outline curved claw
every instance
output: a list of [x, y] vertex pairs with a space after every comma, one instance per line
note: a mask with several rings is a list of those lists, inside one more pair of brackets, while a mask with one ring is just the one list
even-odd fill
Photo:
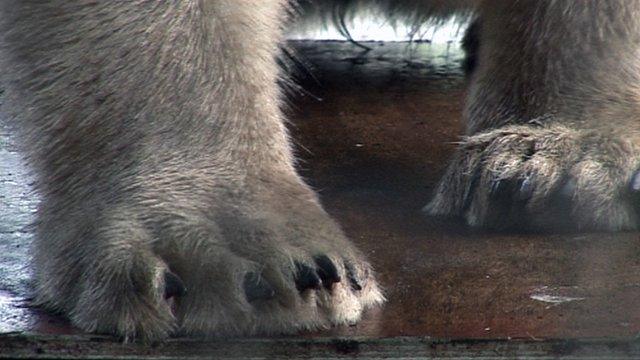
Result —
[[358, 291], [362, 290], [362, 287], [358, 278], [355, 270], [351, 264], [347, 263], [345, 265], [347, 276], [348, 279], [350, 283], [353, 290]]
[[257, 273], [249, 272], [244, 277], [243, 287], [247, 301], [252, 302], [258, 300], [269, 300], [275, 297], [275, 292], [271, 285], [258, 274]]
[[640, 170], [639, 170], [635, 172], [634, 172], [629, 183], [629, 189], [633, 192], [638, 193], [636, 192], [640, 192]]
[[558, 194], [560, 198], [560, 199], [566, 202], [570, 202], [572, 200], [576, 190], [577, 186], [575, 179], [571, 178], [565, 181], [565, 182], [559, 190]]
[[332, 285], [341, 281], [341, 277], [339, 276], [337, 268], [333, 262], [328, 256], [324, 255], [320, 255], [313, 258], [318, 266], [317, 274], [318, 274], [325, 288], [331, 289]]
[[166, 271], [164, 275], [164, 298], [167, 299], [174, 297], [178, 297], [183, 296], [188, 292], [185, 285], [181, 278], [172, 272]]
[[295, 263], [297, 271], [295, 275], [295, 279], [296, 287], [298, 291], [302, 292], [308, 289], [319, 289], [322, 281], [314, 269], [302, 263], [297, 262]]
[[502, 179], [497, 179], [491, 183], [490, 194], [492, 198], [500, 198], [505, 191], [506, 189], [506, 181]]
[[495, 201], [507, 204], [511, 204], [515, 197], [519, 197], [519, 194], [522, 186], [521, 181], [513, 179], [496, 179], [491, 185], [490, 194], [491, 198]]
[[516, 198], [519, 201], [526, 201], [530, 199], [532, 197], [534, 190], [533, 180], [531, 176], [527, 176], [519, 181], [519, 188], [517, 193]]

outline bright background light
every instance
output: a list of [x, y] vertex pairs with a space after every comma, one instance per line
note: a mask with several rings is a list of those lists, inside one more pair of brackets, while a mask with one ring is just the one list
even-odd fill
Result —
[[[406, 41], [411, 40], [410, 35], [413, 29], [409, 26], [399, 24], [394, 26], [385, 21], [369, 17], [356, 16], [353, 20], [348, 23], [348, 29], [350, 33], [355, 41]], [[442, 24], [435, 26], [436, 25], [425, 26], [415, 33], [414, 39], [428, 40], [434, 43], [438, 43], [459, 42], [462, 38], [467, 25], [461, 23], [454, 18]], [[330, 27], [310, 30], [306, 29], [292, 32], [287, 38], [297, 40], [345, 40], [345, 38], [335, 27]]]

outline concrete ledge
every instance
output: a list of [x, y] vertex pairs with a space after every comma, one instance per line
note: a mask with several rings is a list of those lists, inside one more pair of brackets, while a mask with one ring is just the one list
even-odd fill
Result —
[[0, 358], [34, 358], [47, 359], [64, 358], [87, 359], [175, 359], [194, 358], [236, 359], [261, 359], [294, 358], [298, 359], [341, 358], [394, 359], [431, 358], [461, 359], [466, 358], [495, 359], [540, 359], [547, 358], [574, 359], [578, 358], [607, 359], [640, 358], [640, 341], [632, 339], [617, 340], [595, 339], [533, 341], [525, 339], [505, 340], [454, 340], [419, 338], [360, 339], [356, 338], [301, 339], [295, 338], [271, 339], [235, 339], [210, 341], [186, 339], [173, 339], [153, 345], [135, 344], [123, 344], [110, 337], [87, 335], [50, 336], [21, 333], [0, 335]]

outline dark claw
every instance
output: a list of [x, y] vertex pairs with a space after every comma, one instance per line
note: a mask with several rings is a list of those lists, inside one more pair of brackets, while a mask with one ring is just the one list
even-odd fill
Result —
[[464, 195], [463, 202], [463, 210], [466, 211], [470, 207], [475, 193], [480, 182], [481, 176], [481, 172], [479, 168], [473, 172], [470, 180], [468, 188]]
[[561, 200], [561, 201], [570, 202], [573, 198], [577, 185], [576, 181], [574, 179], [570, 179], [566, 181], [565, 182], [559, 190], [558, 194]]
[[295, 276], [296, 287], [298, 291], [302, 292], [308, 289], [320, 289], [321, 280], [314, 269], [302, 263], [296, 262], [296, 266], [297, 272]]
[[347, 276], [351, 285], [351, 288], [356, 291], [358, 291], [362, 290], [362, 286], [357, 278], [356, 272], [352, 265], [348, 263], [345, 265]]
[[640, 170], [638, 171], [637, 171], [632, 175], [631, 180], [629, 184], [630, 190], [633, 192], [640, 192]]
[[502, 197], [507, 187], [507, 184], [505, 180], [500, 179], [495, 181], [494, 181], [491, 186], [491, 196], [495, 198], [498, 197]]
[[530, 176], [519, 179], [501, 179], [497, 180], [492, 184], [490, 193], [493, 200], [497, 201], [505, 205], [509, 205], [515, 202], [525, 202], [530, 199], [533, 194], [534, 189], [533, 178]]
[[164, 298], [167, 299], [174, 297], [178, 297], [183, 296], [188, 292], [182, 280], [175, 274], [167, 270], [164, 275], [164, 281], [165, 285], [164, 292]]
[[530, 199], [533, 194], [534, 187], [533, 182], [531, 176], [524, 177], [526, 178], [520, 180], [519, 185], [519, 189], [517, 195], [517, 200], [521, 201], [525, 201], [529, 199]]
[[331, 289], [332, 285], [341, 281], [341, 279], [338, 273], [338, 270], [330, 258], [325, 255], [315, 256], [314, 260], [318, 266], [317, 274], [318, 274], [325, 288]]
[[243, 287], [247, 301], [252, 302], [258, 300], [269, 300], [275, 297], [275, 292], [271, 285], [266, 281], [257, 273], [250, 272], [245, 275], [244, 280]]
[[495, 181], [492, 185], [490, 194], [493, 200], [498, 202], [504, 205], [509, 205], [513, 202], [514, 198], [519, 196], [518, 192], [520, 191], [519, 181], [514, 179], [500, 179]]

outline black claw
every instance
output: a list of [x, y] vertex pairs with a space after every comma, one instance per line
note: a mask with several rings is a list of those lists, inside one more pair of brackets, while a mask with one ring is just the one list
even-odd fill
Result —
[[499, 179], [494, 181], [491, 187], [490, 195], [493, 200], [505, 205], [509, 205], [513, 202], [514, 198], [519, 197], [520, 185], [520, 181], [513, 179]]
[[352, 265], [348, 263], [345, 265], [347, 276], [351, 285], [351, 288], [356, 291], [358, 291], [362, 290], [362, 287], [357, 277], [356, 272]]
[[258, 300], [269, 300], [275, 297], [275, 291], [271, 286], [260, 274], [249, 272], [244, 277], [243, 287], [247, 301], [252, 302]]
[[633, 192], [640, 192], [640, 170], [638, 171], [636, 171], [632, 176], [629, 185], [630, 190]]
[[478, 167], [473, 173], [470, 179], [468, 188], [464, 194], [463, 201], [463, 213], [471, 206], [473, 198], [481, 179], [481, 172]]
[[525, 201], [530, 199], [532, 197], [534, 189], [533, 181], [530, 175], [520, 180], [519, 184], [519, 188], [517, 194], [517, 200], [521, 201]]
[[534, 180], [531, 175], [518, 179], [500, 179], [493, 182], [490, 193], [492, 199], [503, 204], [509, 208], [513, 202], [525, 202], [530, 199], [534, 191]]
[[302, 292], [308, 289], [320, 289], [321, 280], [314, 269], [302, 263], [296, 262], [296, 266], [297, 272], [295, 278], [296, 287], [298, 291]]
[[574, 194], [576, 190], [577, 184], [575, 180], [573, 179], [568, 179], [562, 186], [559, 190], [558, 193], [559, 196], [561, 201], [570, 202], [573, 198]]
[[491, 184], [491, 196], [494, 197], [502, 197], [507, 187], [507, 184], [505, 180], [499, 179], [498, 179]]
[[339, 276], [337, 268], [333, 262], [328, 256], [324, 255], [314, 257], [314, 260], [318, 266], [317, 274], [318, 274], [325, 288], [331, 289], [332, 285], [341, 281], [341, 277]]
[[165, 285], [164, 292], [164, 298], [167, 299], [174, 297], [178, 297], [183, 296], [188, 292], [181, 278], [175, 274], [167, 270], [164, 275], [164, 281]]

